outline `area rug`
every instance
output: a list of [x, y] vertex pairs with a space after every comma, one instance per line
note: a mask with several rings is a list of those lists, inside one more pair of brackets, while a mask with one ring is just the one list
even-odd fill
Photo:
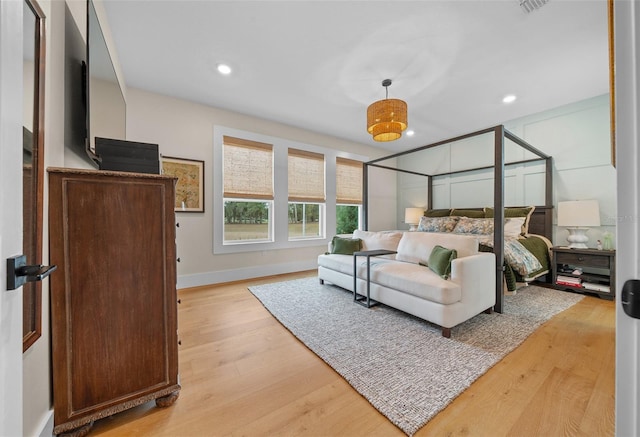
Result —
[[440, 329], [422, 320], [383, 305], [366, 308], [353, 302], [352, 293], [332, 285], [320, 285], [318, 279], [314, 277], [250, 287], [249, 289], [276, 318], [301, 341], [342, 376], [377, 409], [406, 434], [412, 435], [489, 369], [520, 344], [544, 322], [578, 302], [584, 296], [535, 286], [522, 287], [515, 295], [505, 296], [504, 313], [481, 314], [454, 328], [450, 339], [442, 337]]

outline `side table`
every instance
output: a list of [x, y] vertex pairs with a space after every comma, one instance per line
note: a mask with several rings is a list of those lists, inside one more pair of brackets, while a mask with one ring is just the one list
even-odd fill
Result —
[[614, 299], [616, 287], [615, 280], [615, 258], [616, 254], [615, 250], [577, 249], [556, 246], [552, 248], [553, 255], [552, 266], [553, 284], [555, 288], [586, 293], [591, 293], [610, 300]]
[[[383, 249], [379, 249], [375, 250], [358, 251], [353, 253], [354, 259], [353, 258], [354, 272], [353, 274], [354, 282], [353, 292], [354, 296], [354, 302], [369, 308], [379, 303], [370, 299], [370, 261], [371, 257], [378, 257], [380, 256], [396, 254], [396, 251]], [[366, 296], [357, 293], [357, 256], [366, 256], [367, 270], [366, 285], [367, 283], [366, 292]]]

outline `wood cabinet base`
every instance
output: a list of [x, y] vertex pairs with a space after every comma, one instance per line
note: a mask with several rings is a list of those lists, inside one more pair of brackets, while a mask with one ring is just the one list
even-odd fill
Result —
[[54, 434], [58, 436], [71, 437], [83, 437], [89, 433], [95, 420], [101, 419], [137, 406], [155, 399], [156, 405], [161, 408], [168, 407], [174, 404], [179, 397], [180, 385], [173, 386], [175, 387], [168, 388], [144, 397], [140, 397], [105, 409], [83, 418], [67, 422], [54, 427]]

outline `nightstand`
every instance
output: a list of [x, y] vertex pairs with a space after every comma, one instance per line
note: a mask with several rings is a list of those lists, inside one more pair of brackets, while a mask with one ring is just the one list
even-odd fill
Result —
[[611, 299], [615, 298], [615, 250], [579, 249], [573, 249], [566, 247], [552, 247], [552, 274], [553, 285], [556, 289], [575, 291], [585, 293], [592, 293], [604, 298]]

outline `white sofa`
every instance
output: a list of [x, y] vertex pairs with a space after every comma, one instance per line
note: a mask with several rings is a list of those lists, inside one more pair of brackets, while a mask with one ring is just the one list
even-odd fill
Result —
[[[387, 249], [397, 251], [397, 255], [370, 258], [370, 293], [371, 299], [419, 317], [442, 327], [442, 335], [450, 338], [451, 328], [483, 312], [491, 312], [495, 303], [495, 257], [492, 253], [478, 252], [478, 240], [475, 236], [446, 233], [410, 232], [394, 231], [370, 232], [356, 230], [352, 237], [362, 239], [362, 250]], [[318, 276], [321, 284], [328, 282], [353, 292], [353, 255], [328, 254], [318, 256]], [[451, 249], [456, 249], [458, 257], [452, 261], [450, 278], [445, 279], [420, 263], [426, 264], [433, 248], [436, 244]], [[366, 256], [357, 257], [357, 294], [366, 295]]]

